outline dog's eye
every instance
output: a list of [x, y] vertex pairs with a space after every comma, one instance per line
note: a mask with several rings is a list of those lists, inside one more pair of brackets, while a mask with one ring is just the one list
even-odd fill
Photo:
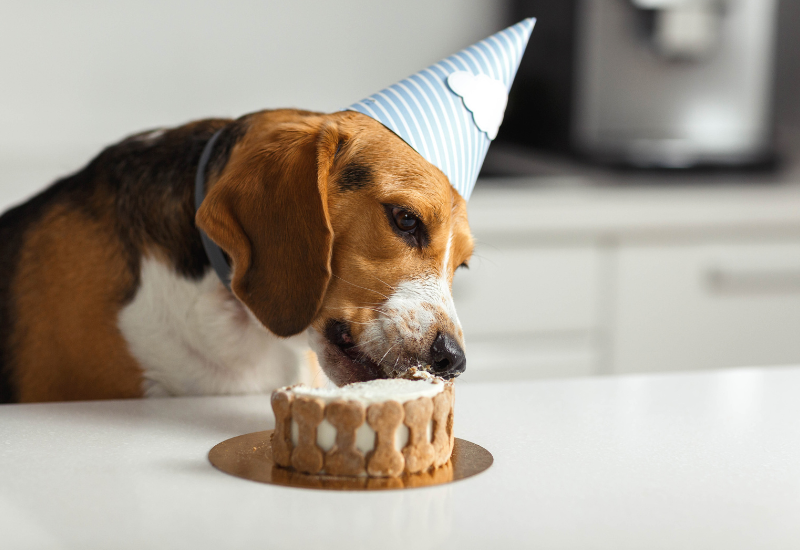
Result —
[[400, 237], [410, 246], [417, 248], [425, 248], [428, 243], [428, 235], [424, 224], [418, 216], [405, 208], [399, 206], [383, 204], [385, 211], [391, 225], [396, 233]]
[[419, 226], [419, 220], [416, 216], [405, 210], [399, 207], [394, 207], [392, 210], [392, 216], [398, 229], [405, 232], [413, 232]]

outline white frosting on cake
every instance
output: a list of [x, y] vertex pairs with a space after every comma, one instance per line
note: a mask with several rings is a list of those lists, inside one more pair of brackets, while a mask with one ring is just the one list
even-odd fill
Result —
[[[318, 398], [327, 403], [337, 400], [352, 400], [361, 402], [367, 407], [372, 404], [393, 400], [402, 403], [424, 397], [432, 398], [443, 391], [445, 386], [442, 380], [428, 375], [415, 380], [403, 379], [384, 379], [355, 383], [336, 388], [312, 388], [304, 386], [296, 386], [286, 389], [298, 397], [303, 396]], [[330, 450], [335, 443], [336, 429], [325, 418], [317, 427], [317, 445], [324, 451]], [[375, 431], [365, 422], [356, 432], [356, 447], [365, 454], [375, 447]], [[409, 436], [408, 427], [401, 423], [395, 434], [395, 448], [400, 451], [406, 446]], [[299, 429], [295, 420], [291, 421], [291, 435], [293, 444], [297, 445], [299, 437]], [[433, 421], [428, 424], [427, 435], [428, 441], [432, 441]]]
[[312, 388], [304, 386], [296, 386], [291, 388], [291, 392], [296, 396], [306, 396], [322, 399], [326, 404], [332, 401], [340, 399], [358, 401], [367, 406], [371, 404], [392, 400], [402, 403], [422, 397], [433, 397], [444, 390], [444, 383], [439, 379], [431, 377], [415, 380], [403, 379], [380, 379], [367, 382], [360, 382], [333, 388]]

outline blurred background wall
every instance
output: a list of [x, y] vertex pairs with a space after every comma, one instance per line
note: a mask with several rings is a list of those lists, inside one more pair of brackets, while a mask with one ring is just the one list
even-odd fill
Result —
[[147, 0], [108, 2], [85, 0], [2, 0], [0, 10], [0, 207], [19, 200], [62, 174], [78, 168], [104, 147], [135, 131], [212, 116], [234, 117], [263, 108], [295, 107], [325, 111], [338, 110], [499, 29], [503, 21], [501, 3], [483, 0], [406, 0], [402, 2], [293, 0]]

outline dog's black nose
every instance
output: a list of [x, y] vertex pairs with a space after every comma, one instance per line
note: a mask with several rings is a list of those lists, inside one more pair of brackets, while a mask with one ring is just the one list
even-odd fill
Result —
[[465, 353], [454, 338], [447, 334], [439, 333], [433, 343], [431, 347], [432, 369], [436, 374], [445, 378], [453, 378], [464, 372], [466, 368], [466, 360]]

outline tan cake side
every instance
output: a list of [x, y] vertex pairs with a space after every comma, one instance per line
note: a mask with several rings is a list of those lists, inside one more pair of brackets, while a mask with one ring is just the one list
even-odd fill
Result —
[[[276, 427], [272, 441], [273, 460], [280, 466], [293, 469], [306, 474], [321, 474], [358, 477], [389, 478], [424, 472], [438, 475], [434, 470], [446, 468], [453, 451], [454, 388], [452, 381], [447, 381], [442, 392], [433, 397], [422, 397], [402, 403], [392, 400], [365, 406], [360, 401], [339, 399], [326, 404], [321, 398], [293, 395], [290, 387], [274, 391], [271, 401], [276, 420]], [[336, 429], [335, 442], [326, 453], [317, 443], [317, 429], [324, 419]], [[375, 433], [374, 449], [365, 455], [356, 445], [357, 432], [365, 422]], [[395, 448], [395, 439], [402, 424], [408, 428], [408, 441], [401, 451]], [[297, 424], [297, 441], [295, 446], [292, 440], [292, 422]], [[432, 426], [431, 440], [428, 439], [429, 426]]]

